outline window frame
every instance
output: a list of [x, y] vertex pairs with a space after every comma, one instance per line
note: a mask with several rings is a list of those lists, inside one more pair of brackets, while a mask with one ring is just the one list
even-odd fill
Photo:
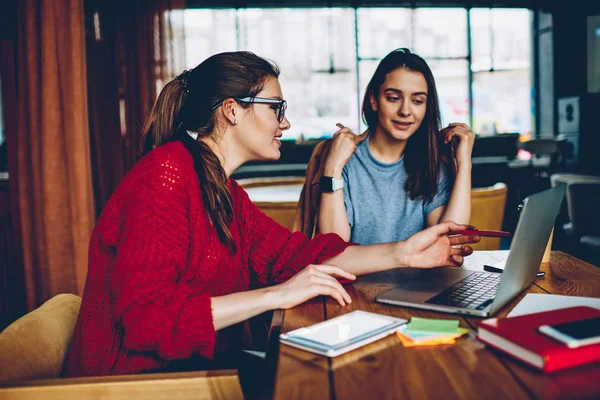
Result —
[[[474, 75], [479, 72], [495, 73], [493, 63], [489, 71], [473, 71], [472, 66], [473, 51], [472, 46], [472, 37], [471, 10], [475, 8], [492, 10], [499, 9], [521, 9], [528, 10], [530, 15], [534, 15], [532, 7], [515, 4], [511, 6], [497, 7], [490, 7], [483, 4], [479, 5], [475, 2], [469, 6], [459, 3], [422, 6], [414, 2], [409, 5], [394, 7], [384, 4], [378, 5], [372, 4], [364, 5], [348, 2], [337, 2], [325, 4], [314, 2], [305, 6], [299, 5], [279, 4], [275, 2], [246, 2], [230, 6], [235, 10], [237, 47], [240, 48], [239, 15], [240, 10], [256, 8], [344, 8], [349, 8], [354, 10], [355, 74], [357, 91], [358, 127], [362, 126], [361, 115], [360, 111], [362, 104], [360, 81], [360, 67], [361, 61], [380, 61], [382, 58], [372, 57], [361, 57], [359, 33], [360, 28], [358, 14], [360, 9], [387, 8], [402, 8], [410, 10], [412, 23], [411, 27], [410, 48], [414, 50], [415, 42], [415, 14], [418, 9], [441, 8], [464, 9], [466, 13], [466, 43], [467, 47], [465, 56], [451, 57], [426, 57], [426, 61], [442, 60], [465, 60], [467, 68], [468, 100], [469, 126], [473, 126], [474, 118], [474, 95], [473, 91]], [[299, 146], [308, 146], [312, 148], [323, 139], [311, 139], [301, 143], [293, 141], [283, 141], [282, 156], [276, 163], [278, 164], [297, 163], [298, 159], [287, 151], [287, 147], [298, 149]], [[530, 30], [532, 43], [530, 57], [530, 72], [532, 76], [530, 89], [536, 93], [536, 62], [535, 57], [537, 43], [533, 40], [534, 34], [534, 20], [530, 17]], [[535, 135], [538, 129], [538, 123], [537, 112], [539, 99], [535, 95], [531, 101], [532, 110], [531, 131]], [[221, 5], [212, 7], [208, 4], [197, 4], [193, 1], [187, 1], [187, 9], [227, 9], [231, 7]], [[494, 40], [490, 44], [490, 53], [494, 55]], [[493, 38], [493, 25], [489, 24], [490, 34]], [[287, 145], [289, 142], [293, 142], [293, 145]], [[263, 163], [251, 163], [255, 164], [265, 164]]]

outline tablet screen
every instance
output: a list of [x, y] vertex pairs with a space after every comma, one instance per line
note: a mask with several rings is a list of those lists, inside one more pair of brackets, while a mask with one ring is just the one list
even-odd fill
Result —
[[354, 312], [305, 328], [300, 329], [294, 332], [290, 332], [289, 336], [313, 341], [334, 347], [361, 337], [366, 336], [370, 333], [386, 326], [391, 326], [397, 323], [397, 319], [389, 319], [384, 316], [361, 312]]

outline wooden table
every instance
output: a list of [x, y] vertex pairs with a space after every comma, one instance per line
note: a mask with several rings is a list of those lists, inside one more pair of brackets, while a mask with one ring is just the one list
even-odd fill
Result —
[[52, 400], [98, 400], [102, 399], [153, 400], [161, 399], [170, 400], [186, 399], [207, 400], [242, 400], [244, 399], [236, 370], [219, 370], [213, 371], [145, 374], [114, 376], [71, 378], [63, 378], [0, 384], [0, 400], [33, 400], [37, 399]]
[[[374, 301], [375, 296], [395, 286], [396, 283], [422, 272], [410, 269], [398, 269], [360, 277], [354, 284], [345, 286], [354, 302], [342, 308], [331, 299], [321, 297], [275, 316], [274, 320], [282, 323], [281, 331], [286, 332], [356, 310], [364, 310], [408, 319], [412, 316], [461, 320], [459, 326], [472, 329], [470, 335], [460, 339], [453, 345], [404, 348], [398, 338], [394, 335], [333, 359], [317, 355], [281, 344], [274, 391], [276, 399], [436, 399], [471, 398], [475, 399], [600, 398], [600, 363], [551, 374], [544, 374], [486, 347], [475, 338], [476, 324], [482, 319], [381, 304]], [[541, 270], [546, 272], [546, 276], [538, 280], [494, 316], [503, 317], [528, 293], [545, 293], [578, 296], [600, 297], [600, 269], [562, 252], [552, 252], [550, 263], [542, 264]]]

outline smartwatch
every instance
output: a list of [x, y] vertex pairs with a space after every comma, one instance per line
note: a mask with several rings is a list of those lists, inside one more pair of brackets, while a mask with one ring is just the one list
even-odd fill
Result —
[[337, 180], [330, 176], [321, 176], [320, 179], [320, 188], [322, 192], [334, 192], [339, 189], [343, 189], [343, 180], [341, 179]]

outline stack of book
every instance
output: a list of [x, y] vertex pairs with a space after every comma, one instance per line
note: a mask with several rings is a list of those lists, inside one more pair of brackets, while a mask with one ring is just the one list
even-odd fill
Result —
[[446, 344], [454, 344], [456, 339], [470, 331], [464, 328], [459, 328], [459, 320], [445, 320], [418, 318], [413, 317], [409, 323], [400, 327], [396, 333], [405, 347], [420, 346], [428, 346]]
[[[579, 306], [500, 319], [493, 318], [482, 321], [479, 325], [477, 337], [487, 345], [545, 372], [551, 372], [600, 361], [600, 343], [594, 343], [576, 347], [572, 347], [544, 333], [544, 328], [577, 321], [586, 321], [600, 318], [600, 310], [591, 307]], [[575, 332], [583, 336], [593, 335], [592, 331]]]

